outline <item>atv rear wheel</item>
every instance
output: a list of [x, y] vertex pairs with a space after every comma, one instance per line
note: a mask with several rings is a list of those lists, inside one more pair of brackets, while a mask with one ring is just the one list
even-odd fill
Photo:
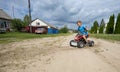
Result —
[[77, 42], [77, 47], [80, 48], [81, 48], [85, 47], [85, 43], [81, 41], [79, 42]]

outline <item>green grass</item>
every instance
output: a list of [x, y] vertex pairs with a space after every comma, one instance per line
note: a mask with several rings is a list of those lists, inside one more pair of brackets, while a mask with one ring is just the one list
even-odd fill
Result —
[[99, 38], [103, 39], [116, 41], [120, 41], [120, 34], [91, 34], [91, 37]]
[[50, 37], [63, 36], [69, 35], [69, 33], [65, 34], [37, 34], [29, 33], [15, 32], [8, 32], [10, 33], [0, 34], [0, 44], [3, 43], [7, 43], [19, 41], [27, 39], [40, 38], [46, 37]]

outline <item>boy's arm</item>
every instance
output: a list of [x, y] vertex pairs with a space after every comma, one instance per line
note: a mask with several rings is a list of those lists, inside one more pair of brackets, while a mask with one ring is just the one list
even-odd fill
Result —
[[84, 26], [84, 28], [87, 32], [88, 30], [87, 26]]

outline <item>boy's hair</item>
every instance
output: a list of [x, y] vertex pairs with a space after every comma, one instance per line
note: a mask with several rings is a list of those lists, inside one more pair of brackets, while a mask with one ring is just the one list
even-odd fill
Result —
[[78, 23], [82, 23], [82, 21], [78, 20], [77, 23], [78, 25]]

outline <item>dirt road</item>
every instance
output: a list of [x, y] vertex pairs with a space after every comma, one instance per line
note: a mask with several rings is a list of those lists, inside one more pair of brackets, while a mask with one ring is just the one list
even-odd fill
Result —
[[93, 47], [87, 47], [79, 49], [78, 48], [70, 47], [69, 45], [69, 41], [74, 38], [74, 35], [69, 35], [71, 36], [52, 37], [39, 39], [34, 39], [26, 40], [19, 42], [10, 43], [6, 45], [4, 44], [0, 44], [0, 72], [120, 72], [120, 43], [118, 42], [111, 42], [99, 39], [93, 39], [95, 42], [95, 46]]

